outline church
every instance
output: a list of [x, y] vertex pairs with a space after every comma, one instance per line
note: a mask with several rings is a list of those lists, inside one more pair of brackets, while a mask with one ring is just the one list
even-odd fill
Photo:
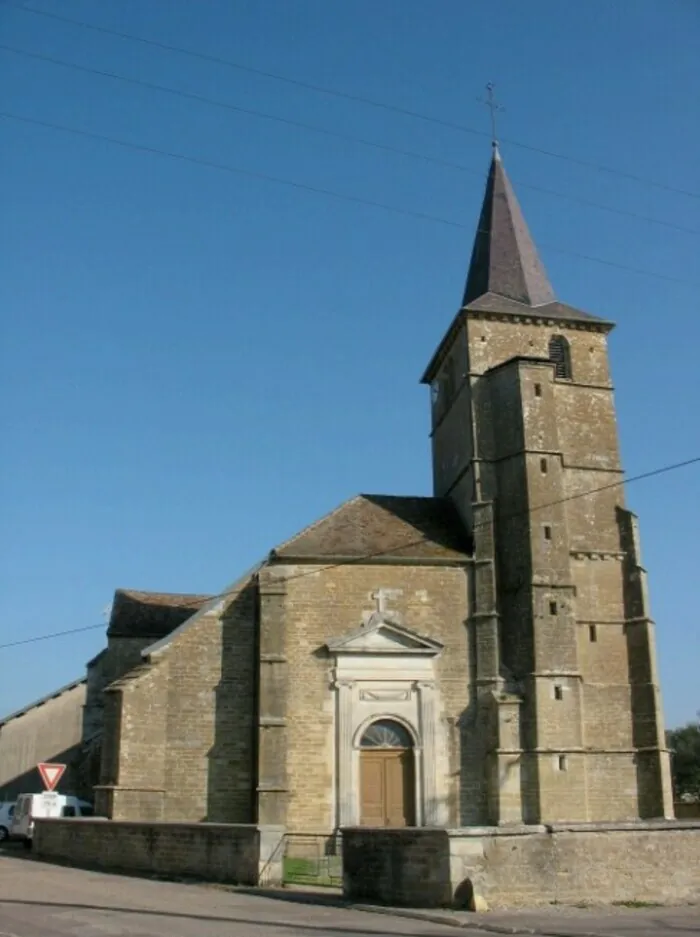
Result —
[[461, 827], [631, 820], [674, 817], [655, 645], [637, 519], [625, 507], [607, 339], [614, 325], [556, 299], [495, 145], [461, 304], [421, 375], [431, 397], [433, 496], [355, 495], [286, 541], [215, 596], [173, 595], [117, 590], [111, 614], [107, 649], [88, 666], [86, 708], [100, 725], [95, 812], [114, 819], [279, 825], [291, 831], [330, 835], [344, 827]]

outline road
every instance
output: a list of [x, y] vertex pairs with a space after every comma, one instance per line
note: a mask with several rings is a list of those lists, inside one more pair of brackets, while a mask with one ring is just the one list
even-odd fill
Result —
[[700, 908], [646, 909], [625, 912], [545, 910], [541, 912], [490, 914], [477, 921], [474, 916], [443, 913], [448, 923], [375, 913], [313, 902], [297, 894], [296, 900], [202, 885], [169, 883], [55, 866], [34, 861], [6, 848], [0, 855], [0, 937], [264, 937], [385, 937], [443, 937], [456, 934], [455, 924], [467, 925], [466, 932], [471, 937], [486, 937], [500, 927], [502, 932], [573, 937], [595, 934], [607, 937], [661, 937], [669, 934], [700, 937]]

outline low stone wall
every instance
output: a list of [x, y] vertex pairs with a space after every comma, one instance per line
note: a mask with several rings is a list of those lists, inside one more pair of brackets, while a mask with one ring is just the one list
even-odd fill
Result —
[[677, 820], [686, 819], [700, 819], [700, 801], [694, 802], [676, 802], [674, 805], [675, 815]]
[[552, 904], [635, 902], [679, 903], [700, 900], [700, 822], [657, 821], [641, 823], [555, 825], [546, 827], [383, 830], [367, 829], [343, 829], [344, 894], [348, 899], [418, 907], [468, 906], [472, 891], [484, 898], [492, 908], [509, 908]]
[[422, 907], [449, 906], [452, 902], [452, 891], [450, 877], [450, 847], [448, 831], [428, 828], [388, 829], [353, 828], [342, 830], [343, 895], [353, 901], [376, 902], [391, 905]]
[[207, 880], [249, 885], [276, 885], [282, 882], [283, 843], [284, 829], [264, 826], [197, 823], [155, 823], [116, 821], [101, 819], [36, 819], [33, 850], [38, 858], [49, 861], [64, 861], [80, 866], [165, 875], [191, 876]]

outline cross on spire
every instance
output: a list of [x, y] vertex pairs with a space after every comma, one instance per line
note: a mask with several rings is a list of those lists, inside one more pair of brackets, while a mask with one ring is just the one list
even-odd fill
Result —
[[488, 108], [490, 112], [492, 144], [495, 152], [498, 148], [497, 125], [496, 116], [497, 112], [506, 110], [505, 108], [496, 101], [494, 91], [494, 84], [490, 81], [486, 86], [486, 98], [479, 98], [480, 102], [485, 104]]

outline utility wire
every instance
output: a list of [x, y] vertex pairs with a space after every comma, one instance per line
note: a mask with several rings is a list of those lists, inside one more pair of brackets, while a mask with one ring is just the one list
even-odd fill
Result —
[[[21, 4], [13, 0], [1, 0], [4, 5], [20, 11], [71, 24], [84, 29], [153, 47], [232, 68], [240, 71], [292, 85], [306, 90], [380, 109], [473, 135], [491, 138], [491, 133], [442, 119], [417, 111], [374, 99], [341, 91], [250, 66], [244, 65], [239, 62], [210, 54], [98, 25], [46, 10], [42, 10]], [[700, 193], [645, 178], [622, 170], [572, 157], [505, 137], [500, 137], [503, 143], [600, 172], [615, 175], [645, 185], [699, 199]]]
[[[289, 118], [238, 105], [164, 85], [125, 75], [109, 70], [94, 68], [44, 54], [0, 43], [0, 50], [17, 55], [88, 74], [100, 76], [150, 90], [165, 93], [203, 104], [274, 122], [357, 144], [366, 147], [395, 154], [408, 158], [483, 177], [483, 172], [456, 162], [385, 144]], [[700, 236], [700, 230], [578, 197], [514, 179], [519, 188], [525, 188], [626, 217], [662, 226], [685, 233]]]
[[104, 628], [104, 623], [93, 625], [72, 629], [45, 634], [7, 643], [0, 644], [0, 649], [10, 648], [42, 641], [97, 629]]
[[[609, 490], [681, 469], [700, 462], [700, 455], [683, 461], [666, 465], [626, 479], [620, 479], [611, 483], [561, 498], [541, 505], [507, 514], [498, 518], [499, 522], [533, 514], [533, 513]], [[321, 566], [314, 564], [312, 569], [286, 577], [286, 582], [345, 566], [354, 565], [383, 556], [395, 556], [394, 550], [402, 550], [425, 543], [427, 538], [421, 537], [411, 541], [404, 541], [384, 550], [364, 554], [356, 558]], [[104, 628], [104, 623], [36, 636], [0, 645], [0, 650], [83, 632]], [[212, 601], [224, 599], [239, 590], [225, 590], [207, 597], [204, 604]], [[491, 525], [489, 522], [474, 525], [473, 531]], [[401, 557], [396, 557], [399, 563]]]
[[[274, 183], [306, 192], [325, 196], [350, 203], [364, 205], [397, 214], [466, 230], [468, 225], [434, 215], [403, 208], [385, 203], [324, 188], [252, 170], [141, 144], [132, 143], [115, 137], [0, 110], [0, 117], [104, 142], [135, 151], [169, 158], [182, 162]], [[698, 287], [700, 283], [623, 264], [595, 256], [573, 251], [541, 242], [542, 247], [551, 251], [648, 277]]]

